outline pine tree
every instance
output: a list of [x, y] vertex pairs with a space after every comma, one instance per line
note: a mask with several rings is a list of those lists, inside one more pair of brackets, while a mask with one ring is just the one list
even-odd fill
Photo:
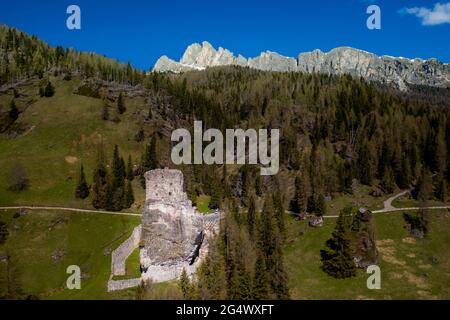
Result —
[[213, 177], [212, 176], [210, 184], [211, 195], [209, 207], [212, 209], [217, 209], [221, 207], [222, 197], [222, 189], [217, 178]]
[[351, 255], [350, 241], [348, 238], [349, 225], [347, 222], [347, 218], [352, 212], [352, 207], [346, 207], [341, 211], [337, 220], [335, 230], [333, 231], [332, 236], [326, 243], [328, 250], [321, 250], [322, 270], [331, 276], [338, 278], [346, 278], [356, 276], [356, 268]]
[[295, 213], [302, 213], [306, 212], [307, 206], [307, 199], [306, 188], [304, 183], [304, 179], [299, 175], [297, 175], [295, 179], [295, 192], [293, 200], [292, 199], [291, 210]]
[[315, 212], [317, 216], [321, 216], [326, 215], [326, 210], [327, 212], [325, 201], [325, 199], [322, 193], [319, 193], [317, 197], [315, 209]]
[[123, 97], [122, 93], [122, 91], [119, 95], [117, 103], [117, 106], [119, 114], [122, 114], [126, 112], [126, 108], [125, 106]]
[[131, 182], [128, 180], [125, 186], [124, 205], [125, 208], [130, 208], [134, 202], [135, 201], [134, 194]]
[[89, 195], [89, 187], [87, 183], [85, 178], [84, 169], [83, 165], [81, 165], [80, 170], [78, 181], [75, 193], [75, 197], [79, 199], [86, 199]]
[[270, 298], [269, 293], [269, 277], [268, 272], [266, 266], [264, 255], [258, 250], [258, 254], [254, 268], [255, 272], [253, 283], [252, 293], [254, 299], [259, 300], [265, 300]]
[[284, 241], [286, 237], [286, 232], [285, 213], [285, 209], [284, 209], [282, 197], [280, 189], [277, 187], [273, 195], [274, 211], [274, 216], [276, 221], [277, 227], [277, 234], [283, 242]]
[[113, 153], [112, 167], [113, 179], [113, 188], [123, 187], [126, 175], [126, 170], [123, 158], [120, 157], [120, 155], [119, 150], [117, 145], [115, 145]]
[[[260, 219], [259, 242], [260, 249], [264, 253], [265, 257], [269, 257], [273, 254], [275, 247], [275, 223], [273, 213], [274, 209], [273, 206], [272, 197], [269, 193], [265, 198], [263, 211], [262, 211]], [[267, 268], [270, 270], [272, 266], [267, 264]], [[268, 263], [270, 261], [265, 261]]]
[[273, 267], [271, 268], [270, 273], [271, 277], [270, 278], [270, 283], [272, 290], [275, 295], [277, 299], [281, 299], [284, 300], [289, 299], [288, 278], [284, 265], [282, 254], [281, 239], [275, 249], [273, 256], [269, 257], [273, 262], [271, 263]]
[[95, 209], [104, 209], [107, 207], [108, 199], [108, 173], [107, 169], [105, 165], [105, 160], [102, 145], [99, 148], [96, 167], [93, 174], [93, 183], [92, 188], [93, 198], [92, 203]]
[[102, 114], [102, 118], [103, 120], [108, 121], [110, 119], [109, 108], [109, 107], [106, 102], [103, 105]]
[[435, 192], [436, 198], [443, 202], [446, 202], [447, 200], [447, 182], [444, 176], [439, 176], [437, 182], [436, 190]]
[[384, 172], [382, 180], [382, 186], [384, 190], [388, 193], [392, 193], [395, 191], [396, 187], [395, 183], [395, 179], [393, 171], [391, 168], [392, 167], [388, 167], [384, 169]]
[[257, 175], [255, 183], [255, 192], [258, 197], [262, 196], [263, 192], [263, 186], [262, 177], [259, 175]]
[[374, 162], [372, 158], [372, 152], [370, 142], [366, 140], [363, 140], [361, 148], [359, 153], [359, 159], [358, 163], [360, 171], [360, 182], [367, 185], [371, 185], [374, 177]]
[[156, 135], [153, 135], [150, 142], [147, 146], [144, 154], [142, 167], [144, 168], [144, 171], [152, 170], [158, 168], [159, 166], [157, 151], [157, 144]]
[[178, 285], [183, 295], [184, 300], [185, 299], [189, 299], [190, 297], [191, 285], [190, 280], [184, 267], [178, 283]]
[[246, 223], [248, 232], [251, 240], [254, 240], [255, 231], [256, 223], [256, 209], [255, 200], [252, 194], [249, 199], [249, 206], [247, 212], [247, 219]]
[[6, 241], [9, 235], [8, 226], [4, 221], [0, 220], [0, 245], [4, 244]]
[[409, 188], [410, 185], [412, 180], [412, 174], [411, 165], [409, 159], [405, 156], [404, 156], [401, 161], [401, 170], [399, 171], [399, 175], [397, 180], [400, 188]]
[[129, 181], [133, 181], [134, 179], [133, 165], [131, 155], [129, 155], [127, 164], [126, 177]]
[[423, 168], [421, 175], [419, 179], [416, 187], [413, 193], [413, 196], [418, 200], [423, 203], [424, 203], [429, 200], [433, 193], [433, 188], [432, 184], [431, 175], [428, 169], [426, 167], [424, 170]]
[[55, 91], [55, 90], [51, 82], [49, 81], [48, 81], [46, 86], [45, 87], [44, 92], [43, 92], [45, 97], [52, 97], [54, 95]]
[[246, 269], [244, 261], [244, 256], [237, 260], [236, 280], [237, 286], [234, 298], [236, 300], [250, 300], [252, 297], [252, 284], [251, 277], [250, 273]]
[[19, 111], [17, 107], [14, 99], [12, 99], [10, 103], [10, 109], [8, 115], [9, 119], [10, 117], [11, 122], [13, 122], [17, 120], [19, 116]]

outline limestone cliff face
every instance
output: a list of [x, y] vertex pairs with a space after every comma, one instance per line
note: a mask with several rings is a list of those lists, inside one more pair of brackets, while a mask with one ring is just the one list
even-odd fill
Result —
[[183, 176], [180, 170], [158, 169], [150, 171], [145, 174], [146, 182], [146, 200], [142, 216], [142, 232], [140, 258], [143, 279], [151, 279], [157, 282], [165, 281], [177, 278], [184, 268], [189, 273], [194, 272], [198, 264], [198, 258], [207, 248], [207, 234], [205, 217], [196, 210], [192, 205], [183, 189]]
[[327, 53], [317, 50], [299, 54], [297, 58], [283, 56], [275, 52], [268, 51], [261, 53], [258, 57], [247, 59], [240, 55], [236, 57], [229, 50], [221, 48], [216, 50], [206, 41], [201, 44], [193, 44], [188, 47], [179, 63], [165, 56], [161, 57], [154, 66], [154, 71], [161, 72], [173, 72], [177, 73], [195, 70], [202, 70], [208, 67], [231, 65], [245, 66], [256, 69], [268, 71], [293, 72], [302, 72], [311, 73], [316, 72], [328, 74], [349, 74], [356, 77], [361, 77], [369, 81], [375, 81], [395, 85], [401, 90], [407, 90], [407, 84], [434, 86], [446, 88], [450, 87], [450, 65], [441, 63], [435, 59], [430, 60], [398, 58], [387, 56], [378, 56], [372, 53], [348, 47], [342, 47], [336, 48]]

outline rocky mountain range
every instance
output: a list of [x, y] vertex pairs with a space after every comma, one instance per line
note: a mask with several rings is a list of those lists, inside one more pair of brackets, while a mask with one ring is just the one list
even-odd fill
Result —
[[252, 58], [246, 58], [241, 55], [236, 56], [230, 51], [221, 47], [216, 50], [209, 42], [205, 41], [201, 44], [197, 43], [192, 44], [187, 48], [179, 62], [173, 60], [165, 56], [160, 57], [154, 67], [153, 71], [160, 72], [171, 72], [178, 73], [195, 70], [203, 70], [208, 67], [234, 65], [267, 71], [319, 73], [332, 74], [349, 74], [356, 77], [361, 77], [369, 81], [374, 81], [389, 84], [394, 84], [401, 90], [406, 91], [409, 85], [422, 85], [445, 88], [450, 88], [450, 65], [434, 59], [423, 60], [418, 58], [414, 59], [409, 59], [401, 57], [380, 56], [361, 50], [349, 47], [338, 47], [326, 53], [319, 50], [299, 54], [296, 58], [284, 56], [274, 52], [268, 51], [262, 52], [259, 56]]

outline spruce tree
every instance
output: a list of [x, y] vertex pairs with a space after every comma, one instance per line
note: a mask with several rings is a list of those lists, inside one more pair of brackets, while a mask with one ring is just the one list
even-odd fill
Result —
[[316, 203], [315, 212], [317, 216], [321, 216], [326, 215], [327, 208], [326, 207], [325, 199], [322, 193], [319, 193], [317, 197]]
[[307, 197], [306, 190], [304, 182], [304, 179], [299, 175], [297, 175], [295, 179], [295, 192], [294, 197], [291, 204], [291, 210], [295, 213], [302, 213], [306, 212], [307, 206]]
[[424, 170], [423, 168], [421, 175], [419, 179], [416, 187], [413, 193], [416, 199], [423, 203], [427, 202], [429, 200], [433, 193], [433, 188], [432, 184], [431, 175], [428, 169], [426, 167]]
[[134, 202], [135, 201], [134, 194], [131, 182], [128, 180], [125, 186], [124, 205], [125, 208], [130, 208]]
[[351, 245], [348, 237], [349, 225], [347, 222], [348, 217], [352, 212], [352, 207], [346, 207], [341, 211], [337, 220], [335, 229], [332, 234], [332, 236], [326, 243], [328, 249], [321, 251], [322, 270], [334, 278], [346, 278], [356, 276], [356, 268], [351, 255]]
[[211, 196], [209, 206], [212, 209], [216, 209], [220, 208], [222, 200], [222, 189], [218, 180], [214, 177], [212, 177], [211, 180], [210, 184]]
[[283, 242], [286, 237], [286, 233], [285, 210], [283, 205], [283, 201], [280, 189], [279, 190], [278, 186], [273, 195], [274, 211], [274, 215], [277, 226], [277, 234], [282, 240]]
[[270, 271], [270, 282], [271, 288], [277, 299], [284, 300], [289, 299], [288, 278], [284, 265], [282, 253], [281, 239], [280, 239], [275, 249], [273, 256], [269, 257], [269, 259], [273, 260], [272, 267]]
[[131, 155], [129, 155], [127, 164], [126, 177], [129, 181], [133, 181], [134, 180], [134, 176], [133, 165]]
[[252, 291], [253, 299], [258, 300], [265, 300], [270, 298], [269, 293], [269, 277], [268, 272], [266, 266], [264, 254], [258, 249], [258, 253], [254, 268], [255, 272]]
[[6, 241], [9, 235], [8, 226], [4, 221], [0, 220], [0, 245], [4, 244]]
[[392, 167], [388, 167], [383, 170], [384, 172], [382, 179], [382, 186], [384, 190], [388, 193], [392, 193], [395, 191], [396, 187], [395, 183], [395, 179], [393, 171], [391, 168]]
[[144, 169], [144, 171], [152, 170], [158, 168], [159, 166], [157, 151], [157, 144], [156, 135], [153, 135], [150, 142], [147, 146], [143, 157], [143, 161], [142, 166]]
[[189, 299], [190, 298], [190, 294], [191, 286], [190, 280], [184, 267], [181, 274], [181, 275], [179, 279], [178, 285], [183, 295], [184, 300], [185, 299]]
[[447, 200], [447, 182], [444, 176], [439, 176], [437, 180], [436, 190], [435, 192], [436, 198], [443, 202], [446, 202]]
[[[259, 242], [260, 249], [264, 254], [266, 258], [272, 255], [274, 251], [275, 247], [275, 227], [276, 225], [274, 219], [274, 209], [273, 204], [272, 195], [268, 194], [265, 198], [263, 211], [262, 211], [260, 219]], [[272, 266], [267, 264], [267, 268], [270, 270]], [[266, 260], [266, 264], [270, 262]]]
[[48, 80], [47, 84], [44, 89], [44, 93], [43, 91], [45, 97], [52, 97], [54, 95], [55, 91], [55, 90], [51, 82], [49, 81]]
[[117, 145], [115, 145], [113, 153], [112, 167], [113, 179], [113, 188], [123, 187], [126, 175], [126, 170], [123, 158], [120, 157], [120, 155], [119, 150]]
[[122, 91], [119, 95], [117, 103], [117, 109], [119, 114], [122, 114], [126, 112], [126, 109], [122, 93]]
[[89, 195], [89, 187], [87, 183], [85, 177], [83, 164], [82, 166], [81, 164], [79, 176], [75, 193], [75, 197], [79, 199], [86, 199]]
[[106, 121], [108, 121], [110, 119], [109, 108], [108, 104], [105, 102], [104, 101], [102, 112], [102, 119]]
[[108, 172], [105, 164], [105, 160], [102, 146], [100, 146], [98, 153], [96, 167], [93, 174], [93, 178], [92, 191], [93, 194], [92, 203], [95, 209], [104, 209], [107, 207], [108, 199]]
[[256, 209], [255, 200], [252, 194], [249, 199], [249, 206], [247, 212], [247, 219], [246, 223], [248, 232], [251, 240], [254, 240], [255, 231], [256, 223]]
[[13, 122], [17, 120], [19, 116], [19, 111], [17, 107], [14, 99], [12, 99], [10, 103], [10, 109], [8, 115], [8, 116], [12, 123]]

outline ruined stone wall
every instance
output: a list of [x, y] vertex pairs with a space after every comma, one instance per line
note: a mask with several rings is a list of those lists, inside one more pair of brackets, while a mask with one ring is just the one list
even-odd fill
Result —
[[108, 288], [107, 286], [108, 292], [126, 289], [139, 286], [142, 280], [141, 278], [133, 278], [135, 279], [117, 280], [109, 280], [108, 283]]
[[126, 275], [126, 261], [127, 259], [135, 249], [139, 247], [139, 243], [141, 238], [141, 231], [142, 229], [140, 224], [139, 226], [135, 227], [130, 237], [126, 240], [116, 249], [112, 253], [112, 261], [111, 265], [112, 275], [115, 276]]

